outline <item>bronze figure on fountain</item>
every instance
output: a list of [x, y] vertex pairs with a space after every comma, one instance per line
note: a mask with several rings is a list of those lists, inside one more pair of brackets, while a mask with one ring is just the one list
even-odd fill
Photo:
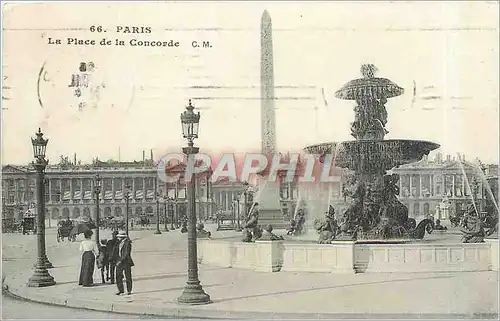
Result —
[[330, 204], [329, 209], [325, 216], [325, 219], [321, 220], [316, 220], [315, 225], [316, 229], [320, 236], [318, 242], [320, 244], [327, 244], [332, 242], [336, 237], [339, 231], [339, 227], [335, 218], [335, 211], [334, 209]]
[[294, 219], [292, 219], [290, 223], [290, 227], [287, 232], [287, 235], [291, 235], [295, 236], [300, 235], [304, 233], [305, 215], [304, 209], [300, 208], [297, 212], [297, 213]]
[[196, 226], [197, 232], [197, 238], [211, 238], [211, 232], [204, 229], [204, 227], [205, 227], [203, 223], [199, 222]]
[[250, 242], [254, 241], [258, 239], [262, 236], [262, 230], [258, 224], [258, 215], [259, 217], [258, 203], [255, 203], [246, 223], [244, 224], [243, 229], [243, 237], [242, 241], [245, 242]]
[[271, 224], [267, 225], [262, 235], [259, 239], [259, 241], [275, 241], [284, 240], [283, 236], [279, 236], [273, 233], [273, 228]]
[[486, 234], [484, 227], [484, 223], [479, 217], [471, 216], [468, 219], [470, 225], [461, 229], [462, 234], [463, 232], [462, 243], [483, 243], [485, 238]]

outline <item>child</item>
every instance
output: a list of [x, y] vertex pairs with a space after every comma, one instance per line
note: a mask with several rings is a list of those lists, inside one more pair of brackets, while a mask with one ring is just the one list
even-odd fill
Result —
[[101, 271], [102, 283], [105, 284], [105, 272], [107, 275], [107, 280], [109, 280], [109, 257], [106, 248], [107, 240], [102, 238], [101, 242], [101, 246], [99, 246], [99, 254], [97, 260], [97, 265], [98, 267]]

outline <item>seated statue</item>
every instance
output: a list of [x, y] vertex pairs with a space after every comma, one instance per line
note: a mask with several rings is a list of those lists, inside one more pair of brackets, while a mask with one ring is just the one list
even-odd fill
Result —
[[463, 227], [461, 230], [463, 234], [464, 234], [462, 239], [463, 243], [483, 243], [484, 241], [485, 233], [486, 235], [484, 228], [484, 223], [478, 218], [470, 216], [468, 219], [469, 223], [468, 221], [467, 227]]
[[282, 240], [284, 239], [283, 236], [278, 236], [273, 233], [272, 234], [273, 229], [272, 225], [267, 225], [267, 226], [263, 234], [262, 235], [259, 239], [260, 242], [260, 240], [267, 241], [271, 241]]
[[441, 231], [447, 230], [447, 227], [441, 225], [441, 221], [438, 219], [437, 219], [434, 226], [434, 230], [443, 230]]
[[197, 226], [197, 238], [210, 238], [211, 236], [211, 232], [204, 229], [204, 224], [202, 223], [198, 223]]
[[305, 215], [303, 209], [300, 209], [297, 213], [297, 222], [296, 229], [294, 235], [299, 235], [304, 233]]
[[493, 234], [498, 232], [498, 216], [493, 213], [487, 213], [484, 217], [484, 226], [487, 230], [487, 236], [489, 236]]
[[491, 236], [498, 235], [498, 221], [494, 227], [490, 227], [487, 232], [486, 234], [487, 236]]
[[303, 209], [299, 209], [297, 213], [295, 219], [290, 220], [290, 227], [287, 231], [287, 235], [294, 235], [294, 236], [302, 234], [304, 231], [305, 217]]
[[334, 207], [330, 206], [329, 211], [326, 215], [324, 220], [320, 221], [316, 220], [315, 223], [316, 230], [318, 231], [319, 235], [318, 244], [327, 244], [331, 243], [331, 241], [335, 239], [338, 230], [338, 226], [336, 221], [334, 217], [335, 213]]
[[294, 235], [294, 234], [296, 230], [297, 224], [295, 220], [293, 218], [290, 222], [290, 226], [288, 230], [287, 231], [287, 235]]
[[[258, 225], [258, 218], [259, 212], [257, 206], [258, 204], [256, 203], [252, 212], [249, 216], [249, 217], [248, 221], [244, 224], [243, 229], [244, 227], [243, 233], [244, 237], [243, 238], [243, 242], [249, 242], [254, 241], [258, 239], [262, 236], [262, 230]], [[249, 233], [251, 237], [249, 238]]]
[[243, 229], [242, 233], [243, 235], [242, 242], [252, 242], [252, 235], [251, 231], [247, 229]]

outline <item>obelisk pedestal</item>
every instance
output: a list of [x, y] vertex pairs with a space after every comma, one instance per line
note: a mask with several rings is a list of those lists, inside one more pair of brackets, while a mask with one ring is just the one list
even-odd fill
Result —
[[257, 201], [259, 204], [259, 225], [264, 228], [269, 224], [276, 230], [289, 228], [290, 224], [284, 220], [283, 212], [281, 208], [279, 190], [279, 182], [273, 182], [267, 181], [267, 177], [259, 177], [259, 188]]

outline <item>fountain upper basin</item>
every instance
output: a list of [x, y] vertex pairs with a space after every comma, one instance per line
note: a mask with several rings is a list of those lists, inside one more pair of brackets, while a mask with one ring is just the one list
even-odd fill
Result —
[[390, 139], [386, 140], [362, 140], [324, 143], [312, 145], [305, 147], [304, 151], [311, 154], [332, 154], [336, 166], [353, 170], [363, 173], [384, 173], [388, 170], [398, 166], [415, 162], [420, 161], [424, 155], [428, 155], [431, 151], [441, 147], [437, 143], [421, 140]]

